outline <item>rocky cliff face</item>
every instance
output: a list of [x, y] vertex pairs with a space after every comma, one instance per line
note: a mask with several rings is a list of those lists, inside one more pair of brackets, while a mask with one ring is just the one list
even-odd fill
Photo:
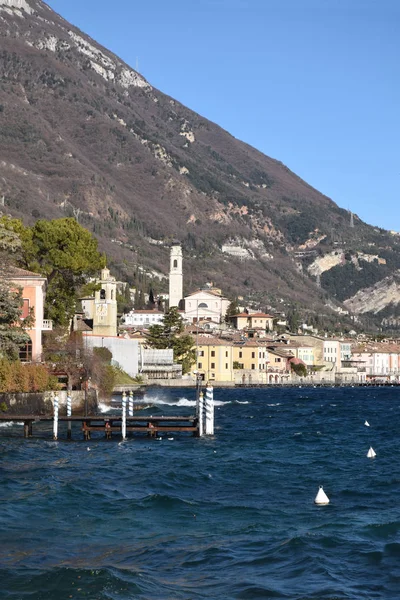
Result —
[[[184, 247], [187, 290], [204, 281], [213, 281], [230, 294], [241, 294], [276, 309], [297, 302], [311, 310], [322, 312], [329, 299], [339, 303], [371, 283], [358, 275], [369, 262], [358, 260], [354, 286], [343, 295], [335, 289], [335, 281], [340, 282], [342, 268], [347, 268], [349, 260], [333, 258], [339, 246], [343, 255], [385, 255], [386, 263], [363, 271], [376, 282], [400, 267], [400, 240], [387, 232], [368, 226], [356, 217], [352, 228], [349, 213], [308, 185], [278, 161], [269, 158], [151, 86], [141, 75], [54, 12], [42, 0], [0, 0], [0, 200], [2, 210], [29, 220], [73, 215], [99, 237], [101, 245], [127, 273], [141, 263], [151, 271], [166, 273], [168, 268], [167, 243], [173, 238], [180, 239]], [[321, 267], [307, 268], [311, 261], [328, 256]]]

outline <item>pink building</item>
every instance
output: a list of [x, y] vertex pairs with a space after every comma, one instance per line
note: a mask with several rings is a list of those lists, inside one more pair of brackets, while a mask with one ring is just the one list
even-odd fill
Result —
[[31, 328], [27, 329], [31, 342], [21, 349], [20, 358], [23, 361], [40, 361], [42, 353], [42, 332], [52, 330], [52, 321], [44, 319], [44, 304], [46, 284], [46, 278], [38, 274], [18, 268], [13, 267], [8, 278], [17, 287], [22, 289], [23, 306], [21, 318], [26, 318], [30, 313], [31, 309], [33, 309], [34, 322]]

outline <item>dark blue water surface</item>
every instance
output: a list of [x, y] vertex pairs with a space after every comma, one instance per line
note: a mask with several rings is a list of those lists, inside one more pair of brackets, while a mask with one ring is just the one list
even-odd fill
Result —
[[[400, 599], [400, 388], [294, 389], [265, 389], [215, 390], [215, 437], [199, 439], [180, 434], [165, 436], [161, 441], [138, 437], [121, 442], [119, 436], [108, 442], [101, 437], [84, 442], [78, 429], [74, 431], [75, 441], [52, 442], [50, 427], [38, 426], [33, 431], [42, 437], [23, 440], [21, 425], [0, 427], [0, 577], [0, 598], [20, 600], [109, 599], [265, 599], [269, 598], [308, 599]], [[193, 414], [194, 390], [148, 390], [145, 400], [156, 402], [147, 414]], [[327, 506], [316, 506], [313, 501], [321, 484], [332, 502]], [[371, 444], [377, 454], [375, 460], [365, 457]], [[66, 437], [63, 424], [59, 437]]]

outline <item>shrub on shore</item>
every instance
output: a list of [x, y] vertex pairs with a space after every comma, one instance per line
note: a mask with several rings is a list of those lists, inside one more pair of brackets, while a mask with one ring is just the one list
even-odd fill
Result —
[[25, 364], [18, 361], [10, 361], [4, 358], [0, 358], [0, 392], [4, 393], [13, 392], [42, 392], [57, 389], [58, 385], [57, 378], [50, 374], [45, 366], [33, 364]]

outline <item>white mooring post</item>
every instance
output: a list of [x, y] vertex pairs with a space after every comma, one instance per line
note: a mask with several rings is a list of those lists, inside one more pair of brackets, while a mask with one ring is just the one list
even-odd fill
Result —
[[199, 437], [203, 436], [204, 432], [204, 397], [203, 392], [199, 392], [198, 403], [198, 427]]
[[122, 397], [122, 424], [121, 431], [123, 440], [124, 439], [126, 439], [126, 406], [127, 402], [126, 398], [126, 394], [127, 393], [123, 392]]
[[213, 390], [213, 386], [207, 386], [206, 390], [205, 405], [205, 435], [214, 435], [214, 409]]
[[[70, 393], [68, 391], [67, 396], [67, 417], [71, 417], [72, 413], [72, 401]], [[67, 438], [67, 439], [71, 439], [72, 438], [72, 434], [71, 421], [68, 421]]]
[[133, 394], [132, 389], [129, 393], [129, 416], [132, 417], [133, 417]]
[[53, 432], [53, 439], [56, 440], [58, 439], [58, 422], [59, 402], [59, 398], [57, 394], [56, 394], [53, 399], [54, 407], [54, 411]]

